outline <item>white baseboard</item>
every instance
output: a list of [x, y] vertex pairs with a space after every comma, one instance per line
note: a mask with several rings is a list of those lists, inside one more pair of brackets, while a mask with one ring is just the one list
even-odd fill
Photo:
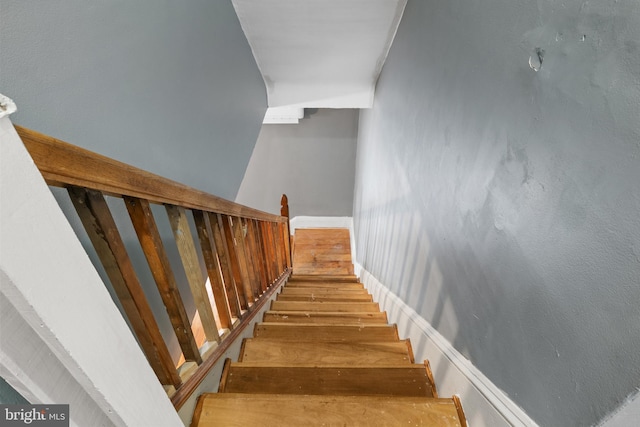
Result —
[[436, 330], [423, 318], [361, 266], [356, 264], [356, 271], [360, 271], [360, 279], [383, 310], [387, 312], [390, 323], [397, 323], [400, 336], [411, 340], [416, 361], [429, 360], [432, 368], [440, 397], [459, 395], [470, 427], [500, 427], [504, 426], [537, 427], [535, 422], [503, 392], [466, 358], [453, 347], [451, 343]]
[[290, 219], [290, 228], [292, 233], [297, 228], [353, 228], [353, 221], [352, 217], [339, 217], [317, 216], [297, 216]]

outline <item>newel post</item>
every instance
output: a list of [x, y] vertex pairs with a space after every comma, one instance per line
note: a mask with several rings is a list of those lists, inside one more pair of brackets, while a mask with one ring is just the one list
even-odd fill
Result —
[[290, 222], [290, 218], [288, 201], [288, 197], [284, 193], [281, 198], [281, 215], [287, 218], [286, 228], [287, 242], [286, 240], [287, 246], [289, 263], [288, 267], [292, 267], [292, 248], [291, 241]]

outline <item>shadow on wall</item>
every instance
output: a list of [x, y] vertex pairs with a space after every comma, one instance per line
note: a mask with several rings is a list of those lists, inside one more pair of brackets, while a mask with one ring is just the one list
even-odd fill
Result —
[[[455, 219], [438, 219], [433, 213], [429, 202], [421, 199], [420, 181], [408, 176], [397, 154], [358, 153], [364, 156], [383, 156], [385, 161], [375, 161], [375, 174], [367, 174], [366, 185], [357, 176], [354, 206], [354, 223], [358, 263], [425, 319], [461, 353], [527, 411], [527, 402], [546, 399], [545, 406], [561, 412], [569, 396], [560, 399], [548, 390], [548, 383], [541, 379], [541, 372], [575, 385], [575, 390], [582, 390], [573, 373], [566, 370], [567, 349], [580, 339], [579, 325], [575, 325], [561, 306], [553, 304], [553, 299], [546, 294], [542, 278], [528, 266], [525, 254], [506, 241], [504, 233], [492, 224], [477, 224], [468, 216], [456, 231], [447, 228]], [[554, 342], [552, 336], [545, 332], [552, 326], [566, 337], [564, 343]], [[436, 379], [447, 376], [445, 364], [433, 365]], [[423, 342], [412, 343], [416, 349], [427, 347], [427, 338], [423, 336]], [[540, 306], [553, 313], [548, 318], [540, 317]], [[502, 258], [491, 260], [491, 265], [487, 265], [492, 253], [502, 254]], [[517, 387], [512, 386], [514, 378], [535, 379], [531, 381], [516, 381]], [[491, 210], [489, 195], [482, 210]], [[480, 247], [473, 247], [470, 242], [482, 242]], [[561, 323], [555, 324], [556, 319], [562, 319]], [[493, 215], [480, 215], [487, 218]]]

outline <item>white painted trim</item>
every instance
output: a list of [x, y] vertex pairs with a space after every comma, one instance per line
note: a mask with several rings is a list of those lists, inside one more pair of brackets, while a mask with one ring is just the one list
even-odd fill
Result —
[[445, 338], [423, 318], [361, 266], [357, 265], [360, 275], [360, 279], [382, 308], [386, 312], [391, 323], [396, 323], [401, 337], [411, 339], [416, 360], [420, 361], [426, 359], [430, 361], [440, 396], [459, 395], [461, 399], [469, 425], [473, 427], [497, 427], [502, 426], [537, 427], [536, 423], [517, 405], [466, 358]]
[[282, 106], [284, 107], [272, 107], [268, 108], [263, 119], [263, 124], [299, 124], [300, 119], [304, 118], [304, 108], [296, 107]]
[[339, 217], [317, 216], [297, 216], [290, 219], [290, 224], [291, 234], [297, 228], [353, 228], [353, 221], [352, 217]]
[[[352, 260], [356, 260], [355, 233], [354, 235], [353, 217], [338, 217], [316, 216], [296, 216], [290, 220], [290, 232], [293, 236], [296, 228], [348, 228], [350, 232], [350, 239]], [[358, 265], [354, 263], [355, 271], [356, 276], [358, 273]]]
[[8, 117], [0, 118], [0, 253], [0, 373], [10, 385], [33, 403], [70, 403], [71, 426], [182, 426], [181, 421], [79, 241], [14, 129]]

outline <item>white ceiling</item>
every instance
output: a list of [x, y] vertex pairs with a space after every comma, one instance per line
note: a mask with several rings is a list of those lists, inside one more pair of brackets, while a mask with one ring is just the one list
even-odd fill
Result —
[[372, 107], [375, 85], [404, 10], [407, 0], [232, 0], [235, 9], [267, 87], [269, 107], [327, 108], [367, 108]]

